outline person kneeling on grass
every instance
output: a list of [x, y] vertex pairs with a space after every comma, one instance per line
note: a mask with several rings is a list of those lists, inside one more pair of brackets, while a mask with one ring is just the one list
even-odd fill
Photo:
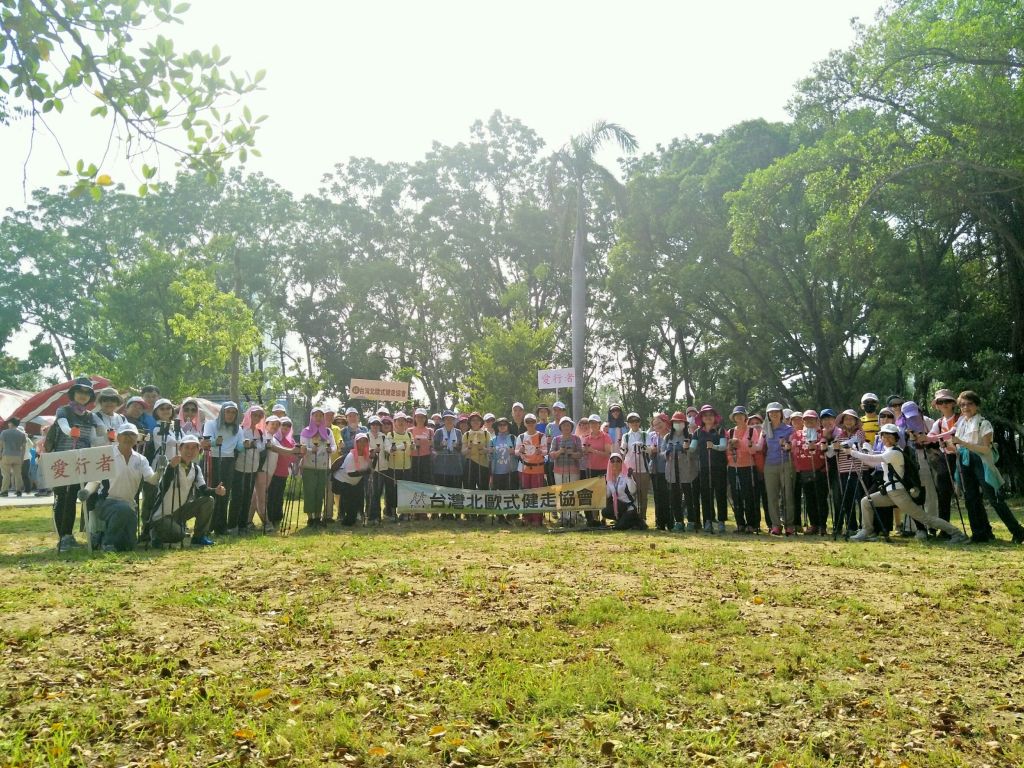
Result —
[[209, 546], [215, 544], [207, 535], [211, 525], [214, 511], [214, 496], [223, 497], [227, 491], [222, 483], [211, 489], [207, 485], [201, 469], [196, 461], [201, 441], [194, 435], [184, 435], [178, 445], [178, 455], [171, 459], [160, 480], [157, 500], [150, 519], [151, 542], [156, 545], [181, 542], [185, 536], [185, 525], [190, 519], [195, 518], [195, 524], [191, 542], [192, 546]]
[[895, 507], [905, 514], [928, 527], [941, 530], [950, 535], [950, 544], [958, 544], [968, 541], [967, 537], [950, 523], [927, 511], [913, 500], [903, 484], [905, 472], [905, 455], [897, 444], [900, 439], [900, 430], [892, 423], [883, 426], [879, 431], [883, 450], [879, 454], [860, 452], [844, 447], [843, 452], [865, 464], [879, 467], [882, 472], [881, 490], [861, 499], [862, 528], [849, 540], [856, 542], [877, 541], [878, 537], [874, 531], [874, 518], [878, 507]]
[[623, 466], [623, 456], [618, 452], [610, 454], [606, 479], [606, 503], [604, 511], [604, 518], [614, 521], [614, 528], [622, 530], [634, 528], [639, 529], [646, 529], [646, 523], [637, 511], [636, 499], [637, 485], [633, 478], [622, 472]]
[[[78, 500], [85, 500], [94, 493], [98, 493], [99, 500], [91, 514], [89, 530], [93, 548], [106, 552], [135, 550], [138, 513], [136, 498], [140, 484], [144, 482], [155, 486], [159, 479], [159, 474], [142, 455], [134, 450], [139, 435], [137, 427], [130, 423], [124, 423], [118, 428], [112, 478], [86, 484], [78, 493]], [[161, 471], [166, 463], [166, 457], [160, 456], [156, 467]]]

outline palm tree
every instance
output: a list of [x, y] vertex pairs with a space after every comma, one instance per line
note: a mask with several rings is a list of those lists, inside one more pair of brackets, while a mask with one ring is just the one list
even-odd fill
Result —
[[576, 223], [571, 268], [571, 345], [575, 384], [573, 388], [572, 415], [577, 420], [582, 416], [584, 404], [584, 366], [586, 323], [586, 267], [584, 253], [586, 234], [586, 211], [585, 182], [594, 179], [620, 190], [621, 185], [611, 172], [595, 161], [595, 154], [609, 140], [615, 141], [623, 152], [631, 155], [637, 148], [637, 141], [633, 135], [617, 124], [599, 120], [587, 133], [572, 137], [568, 145], [557, 151], [552, 159], [553, 165], [564, 167], [575, 186], [576, 196]]

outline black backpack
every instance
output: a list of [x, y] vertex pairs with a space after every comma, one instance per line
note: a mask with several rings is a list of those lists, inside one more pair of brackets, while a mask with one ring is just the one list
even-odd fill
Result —
[[914, 503], [924, 506], [926, 496], [926, 490], [921, 481], [920, 470], [915, 449], [906, 449], [897, 447], [896, 449], [904, 456], [904, 472], [902, 477], [890, 464], [891, 473], [902, 483]]

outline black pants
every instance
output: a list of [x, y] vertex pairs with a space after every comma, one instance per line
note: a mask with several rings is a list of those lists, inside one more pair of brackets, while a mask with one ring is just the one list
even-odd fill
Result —
[[655, 527], [660, 530], [671, 530], [673, 523], [672, 505], [668, 485], [665, 474], [660, 472], [651, 474], [652, 487], [655, 509]]
[[[223, 483], [224, 487], [230, 491], [233, 486], [235, 458], [233, 456], [219, 458], [213, 457], [211, 461], [212, 470], [210, 478], [206, 478], [209, 487], [214, 488], [219, 484]], [[229, 494], [213, 497], [215, 502], [213, 515], [212, 528], [219, 535], [226, 533], [228, 527], [228, 516]]]
[[828, 520], [827, 482], [823, 471], [812, 471], [810, 472], [799, 472], [797, 475], [804, 498], [804, 505], [810, 525], [819, 528], [827, 527]]
[[502, 474], [490, 474], [490, 481], [495, 490], [511, 490], [515, 488], [514, 481], [516, 473], [514, 471]]
[[233, 529], [237, 528], [242, 529], [247, 525], [248, 511], [255, 486], [257, 472], [247, 472], [235, 471], [233, 474], [228, 515], [228, 528]]
[[692, 482], [687, 483], [680, 482], [669, 485], [672, 514], [674, 522], [682, 524], [688, 520], [696, 525], [699, 524], [699, 497]]
[[985, 509], [983, 499], [991, 505], [1016, 541], [1024, 540], [1024, 527], [1018, 522], [1002, 497], [984, 478], [984, 465], [981, 457], [974, 453], [969, 453], [970, 466], [960, 465], [961, 476], [964, 488], [965, 501], [972, 532], [972, 538], [980, 542], [991, 540], [994, 536]]
[[360, 513], [364, 508], [366, 501], [367, 477], [363, 476], [355, 486], [344, 482], [338, 490], [338, 517], [342, 524], [348, 526], [353, 526], [357, 521]]
[[278, 525], [283, 519], [284, 496], [287, 478], [287, 476], [278, 476], [274, 475], [269, 479], [267, 494], [267, 513], [269, 521], [274, 525]]
[[756, 469], [752, 467], [728, 467], [729, 486], [732, 491], [733, 502], [737, 528], [741, 529], [749, 526], [754, 530], [759, 530], [761, 523], [759, 500], [757, 496]]
[[618, 515], [616, 518], [614, 506], [610, 497], [608, 497], [604, 511], [604, 515], [605, 519], [614, 520], [614, 528], [619, 530], [634, 529], [646, 529], [646, 524], [637, 511], [636, 506], [632, 504], [622, 503], [618, 504]]
[[487, 490], [489, 487], [489, 476], [490, 472], [489, 467], [480, 465], [474, 461], [467, 459], [465, 469], [464, 467], [463, 488], [473, 490]]
[[854, 532], [860, 527], [858, 519], [860, 507], [859, 503], [863, 493], [859, 480], [859, 472], [843, 472], [838, 475], [838, 481], [835, 485], [835, 491], [838, 498], [836, 505], [836, 519], [834, 525], [835, 533]]
[[940, 518], [947, 521], [951, 520], [951, 507], [956, 491], [954, 477], [956, 470], [956, 454], [949, 454], [943, 452], [935, 457], [934, 463], [931, 465], [936, 487], [938, 506], [938, 513]]
[[77, 495], [81, 485], [76, 484], [67, 486], [58, 487], [54, 489], [53, 515], [58, 536], [73, 535], [77, 511]]
[[699, 483], [699, 491], [703, 519], [705, 523], [716, 519], [714, 505], [717, 501], [717, 520], [723, 522], [727, 520], [728, 507], [727, 502], [727, 474], [724, 467], [718, 467], [712, 466], [709, 473], [709, 467], [701, 467], [699, 475], [695, 483]]

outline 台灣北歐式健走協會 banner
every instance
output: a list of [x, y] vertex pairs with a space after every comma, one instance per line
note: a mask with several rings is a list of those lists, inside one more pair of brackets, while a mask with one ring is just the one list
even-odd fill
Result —
[[501, 490], [476, 490], [449, 488], [441, 486], [403, 481], [398, 481], [398, 511], [404, 513], [439, 513], [493, 515], [576, 512], [603, 508], [605, 504], [605, 481], [603, 476], [533, 489]]

